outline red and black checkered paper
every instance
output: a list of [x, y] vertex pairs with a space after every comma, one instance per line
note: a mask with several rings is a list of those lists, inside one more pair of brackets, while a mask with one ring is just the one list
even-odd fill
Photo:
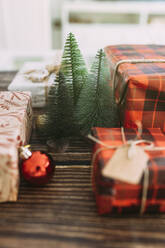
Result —
[[[165, 63], [142, 63], [138, 64], [124, 63], [119, 66], [115, 84], [116, 86], [115, 94], [117, 102], [119, 103], [119, 107], [122, 124], [126, 127], [135, 127], [134, 123], [137, 121], [141, 122], [145, 128], [160, 128], [165, 131]], [[110, 63], [111, 79], [114, 72], [115, 64], [119, 61], [127, 59], [165, 59], [165, 46], [155, 45], [118, 45], [116, 46], [109, 46], [105, 48], [106, 54]]]
[[[96, 198], [96, 202], [99, 214], [116, 213], [131, 213], [140, 212], [142, 195], [143, 181], [143, 177], [138, 185], [126, 183], [106, 177], [102, 175], [102, 170], [105, 166], [114, 153], [116, 149], [106, 149], [99, 152], [96, 157], [95, 161], [92, 166], [92, 185], [94, 193]], [[152, 212], [165, 212], [165, 150], [160, 151], [153, 151], [147, 152], [149, 155], [148, 167], [149, 169], [149, 185], [147, 194], [147, 198], [145, 208], [145, 212], [151, 213]], [[123, 143], [120, 128], [93, 128], [92, 131], [93, 136], [101, 141], [106, 145], [111, 146], [121, 146]], [[165, 146], [165, 136], [162, 131], [158, 128], [150, 128], [148, 129], [144, 129], [141, 138], [150, 141], [154, 142], [155, 146], [160, 147]], [[126, 140], [131, 140], [135, 138], [137, 134], [136, 129], [130, 128], [124, 128], [125, 132]], [[104, 147], [96, 142], [93, 149], [93, 157], [97, 150]], [[140, 157], [138, 162], [140, 164]]]

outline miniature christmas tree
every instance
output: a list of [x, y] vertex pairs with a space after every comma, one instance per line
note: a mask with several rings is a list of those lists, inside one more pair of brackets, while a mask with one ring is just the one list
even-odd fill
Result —
[[61, 145], [62, 140], [68, 139], [74, 134], [75, 128], [74, 130], [73, 111], [73, 94], [71, 85], [67, 84], [66, 81], [64, 74], [60, 70], [56, 78], [56, 83], [51, 89], [49, 93], [47, 109], [46, 114], [45, 130], [43, 130], [46, 134], [48, 140], [55, 141], [56, 145], [60, 144]]
[[74, 110], [74, 106], [75, 106], [79, 96], [81, 89], [87, 77], [87, 70], [82, 56], [78, 47], [78, 45], [74, 36], [72, 33], [69, 33], [65, 45], [60, 70], [56, 78], [56, 82], [51, 89], [49, 93], [46, 114], [45, 119], [45, 123], [43, 132], [45, 137], [49, 140], [50, 139], [57, 145], [61, 143], [61, 140], [66, 139], [77, 134], [76, 127], [74, 120], [74, 116], [73, 114]]
[[65, 46], [60, 70], [56, 78], [56, 82], [51, 89], [48, 96], [48, 101], [46, 113], [44, 117], [45, 122], [42, 126], [42, 131], [46, 139], [51, 140], [58, 146], [63, 146], [63, 141], [78, 134], [79, 129], [80, 133], [85, 135], [90, 132], [90, 129], [95, 126], [102, 127], [115, 127], [117, 124], [117, 110], [112, 90], [109, 85], [109, 69], [106, 63], [105, 55], [102, 49], [98, 51], [96, 57], [89, 74], [88, 73], [83, 59], [74, 36], [71, 32], [67, 38]]
[[72, 33], [69, 33], [68, 37], [67, 37], [64, 49], [64, 51], [62, 59], [61, 70], [63, 73], [66, 79], [66, 82], [72, 84], [73, 88], [74, 100], [74, 105], [76, 104], [79, 97], [80, 92], [84, 82], [85, 82], [88, 74], [84, 60], [78, 47], [77, 41]]
[[110, 87], [109, 82], [109, 70], [105, 56], [105, 55], [102, 49], [100, 49], [97, 54], [86, 82], [83, 87], [77, 104], [76, 109], [75, 117], [80, 128], [80, 132], [84, 135], [88, 134], [92, 127], [113, 127], [117, 126], [118, 122], [117, 113], [117, 108], [114, 99], [113, 93]]

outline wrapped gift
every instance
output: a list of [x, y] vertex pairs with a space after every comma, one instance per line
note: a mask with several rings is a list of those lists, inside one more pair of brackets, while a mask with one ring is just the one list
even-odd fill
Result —
[[24, 145], [24, 144], [28, 143], [30, 137], [32, 126], [32, 110], [31, 97], [31, 93], [29, 92], [13, 92], [3, 91], [1, 92], [0, 93], [0, 133], [4, 132], [4, 130], [10, 132], [14, 131], [15, 129], [19, 129], [19, 137], [17, 138], [19, 141], [20, 145]]
[[5, 136], [0, 134], [0, 140], [1, 138], [0, 145], [0, 202], [11, 201], [16, 201], [17, 199], [19, 183], [19, 176], [18, 159], [18, 155], [17, 142], [15, 141], [15, 137], [17, 134], [12, 133], [14, 134], [9, 133], [9, 134]]
[[29, 92], [0, 92], [0, 202], [11, 201], [15, 201], [17, 200], [19, 181], [18, 155], [18, 150], [19, 146], [26, 144], [29, 140], [31, 132], [32, 126], [32, 118], [31, 95]]
[[135, 127], [134, 124], [137, 121], [141, 121], [144, 128], [162, 128], [162, 130], [165, 130], [165, 117], [164, 119], [165, 111], [165, 46], [153, 45], [118, 45], [116, 46], [109, 46], [105, 48], [106, 54], [110, 63], [111, 77], [111, 83], [115, 92], [116, 101], [119, 107], [122, 125], [126, 127]]
[[165, 212], [165, 137], [160, 128], [154, 128], [144, 129], [142, 133], [137, 135], [136, 129], [104, 128], [93, 128], [92, 134], [93, 134], [92, 138], [95, 142], [93, 153], [92, 172], [92, 180], [93, 190], [96, 198], [96, 202], [99, 214], [116, 213], [126, 213], [137, 212], [141, 213], [148, 212]]
[[50, 88], [54, 83], [57, 71], [59, 70], [61, 59], [62, 53], [63, 52], [60, 51], [56, 52], [55, 60], [51, 63], [41, 62], [29, 62], [25, 63], [19, 72], [18, 72], [8, 88], [8, 90], [13, 91], [31, 91], [32, 95], [32, 106], [35, 107], [41, 107], [45, 106], [47, 99], [48, 93]]
[[15, 129], [19, 130], [18, 136], [16, 137], [17, 141], [18, 139], [19, 145], [24, 145], [28, 142], [29, 138], [29, 135], [31, 131], [31, 123], [28, 122], [27, 115], [25, 111], [18, 111], [18, 112], [0, 113], [0, 133], [3, 133], [4, 129], [5, 131], [9, 131], [10, 133], [15, 131]]
[[30, 113], [32, 109], [31, 102], [31, 93], [28, 91], [21, 92], [19, 91], [12, 92], [6, 91], [0, 91], [0, 112], [11, 111], [9, 112], [22, 109], [26, 109], [27, 113]]

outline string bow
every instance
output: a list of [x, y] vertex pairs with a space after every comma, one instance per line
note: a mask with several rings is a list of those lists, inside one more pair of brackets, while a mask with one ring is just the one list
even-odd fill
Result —
[[[97, 143], [101, 145], [102, 145], [102, 147], [96, 150], [96, 151], [93, 156], [92, 165], [94, 165], [97, 155], [102, 151], [108, 149], [116, 149], [125, 146], [129, 146], [128, 151], [128, 159], [131, 159], [134, 155], [135, 150], [136, 146], [141, 145], [139, 144], [144, 144], [146, 145], [140, 147], [145, 151], [161, 151], [165, 150], [165, 147], [156, 147], [154, 143], [151, 141], [150, 141], [143, 139], [138, 139], [140, 138], [142, 133], [142, 129], [141, 125], [138, 125], [138, 130], [136, 138], [133, 140], [129, 140], [127, 141], [125, 136], [124, 129], [125, 128], [121, 127], [121, 132], [123, 144], [121, 145], [116, 145], [110, 146], [92, 136], [89, 133], [88, 138]], [[143, 214], [145, 210], [147, 198], [147, 194], [149, 185], [149, 170], [148, 165], [144, 171], [144, 178], [142, 190], [142, 196], [141, 203], [140, 214]]]

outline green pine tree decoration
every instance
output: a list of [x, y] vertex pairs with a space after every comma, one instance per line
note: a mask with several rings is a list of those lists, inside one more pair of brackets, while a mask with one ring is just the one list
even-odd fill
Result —
[[67, 37], [64, 49], [64, 51], [62, 59], [61, 70], [63, 73], [66, 79], [66, 82], [72, 84], [74, 97], [74, 104], [75, 106], [78, 100], [79, 96], [79, 95], [83, 85], [86, 80], [88, 73], [84, 60], [78, 47], [78, 44], [76, 40], [74, 35], [71, 33], [69, 33], [68, 37]]
[[62, 146], [62, 140], [65, 140], [77, 134], [76, 126], [74, 120], [74, 108], [79, 97], [80, 92], [83, 85], [86, 79], [88, 74], [85, 63], [82, 56], [75, 38], [73, 34], [69, 33], [68, 37], [67, 37], [62, 58], [60, 70], [56, 78], [56, 82], [51, 88], [48, 97], [48, 103], [46, 108], [45, 123], [42, 127], [41, 132], [43, 132], [46, 139], [49, 140], [51, 139], [57, 145]]
[[45, 127], [43, 131], [44, 132], [46, 133], [46, 138], [55, 142], [57, 147], [58, 145], [62, 146], [62, 140], [65, 140], [70, 138], [74, 133], [75, 128], [74, 130], [73, 112], [74, 108], [73, 101], [73, 94], [71, 85], [70, 85], [66, 83], [66, 79], [64, 75], [61, 70], [60, 70], [57, 76], [56, 77], [56, 82], [51, 89], [49, 93], [48, 100], [46, 115]]
[[110, 86], [109, 85], [109, 77], [110, 79], [109, 70], [105, 54], [101, 48], [97, 53], [90, 72], [86, 82], [83, 87], [76, 107], [75, 117], [77, 121], [80, 131], [83, 135], [87, 135], [90, 131], [92, 127], [115, 127], [118, 125], [118, 121], [117, 108], [114, 100], [114, 96]]

